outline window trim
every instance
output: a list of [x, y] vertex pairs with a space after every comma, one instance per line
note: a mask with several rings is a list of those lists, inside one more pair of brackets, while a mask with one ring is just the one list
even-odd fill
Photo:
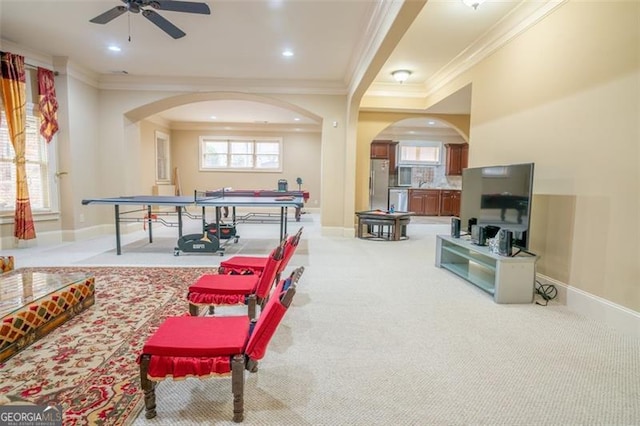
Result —
[[[208, 135], [199, 137], [198, 164], [200, 172], [212, 172], [257, 173], [283, 173], [283, 152], [284, 138], [272, 136], [224, 136]], [[206, 142], [238, 142], [236, 141], [253, 142], [253, 157], [257, 156], [255, 147], [257, 143], [264, 142], [272, 142], [278, 144], [278, 167], [266, 169], [255, 167], [256, 161], [253, 167], [233, 167], [229, 165], [222, 167], [204, 167], [203, 163], [204, 157], [203, 147]], [[229, 155], [229, 150], [226, 154]]]
[[[170, 136], [162, 131], [156, 130], [154, 140], [155, 138], [155, 150], [154, 154], [155, 160], [155, 176], [156, 184], [165, 184], [171, 182], [171, 151], [170, 147], [171, 145]], [[165, 141], [164, 152], [164, 165], [166, 176], [161, 176], [159, 165], [160, 158], [158, 156], [159, 149], [159, 145], [161, 141]]]

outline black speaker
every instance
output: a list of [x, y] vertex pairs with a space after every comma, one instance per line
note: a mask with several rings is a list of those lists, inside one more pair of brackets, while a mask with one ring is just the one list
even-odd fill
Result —
[[504, 229], [500, 229], [498, 236], [499, 236], [498, 241], [498, 251], [500, 255], [505, 256], [511, 256], [513, 243], [513, 235], [512, 231]]
[[459, 238], [460, 236], [460, 226], [461, 222], [460, 219], [454, 217], [454, 218], [451, 219], [451, 237], [455, 238]]
[[471, 242], [474, 244], [482, 246], [486, 245], [486, 234], [484, 226], [476, 225], [472, 225], [471, 230]]
[[470, 234], [471, 234], [472, 230], [472, 226], [477, 224], [477, 218], [471, 218], [468, 220], [467, 229], [467, 233]]
[[500, 230], [500, 227], [492, 225], [486, 225], [484, 226], [485, 230], [485, 236], [488, 240], [489, 239], [496, 237], [496, 236]]

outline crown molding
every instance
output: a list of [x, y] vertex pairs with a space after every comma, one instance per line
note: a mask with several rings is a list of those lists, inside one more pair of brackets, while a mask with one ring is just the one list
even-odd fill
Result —
[[341, 81], [335, 80], [307, 80], [239, 79], [207, 78], [181, 77], [154, 77], [117, 74], [113, 75], [101, 74], [98, 83], [98, 88], [105, 90], [132, 90], [155, 91], [197, 92], [226, 91], [260, 93], [329, 95], [343, 95], [347, 94], [347, 89]]
[[370, 18], [354, 50], [347, 68], [347, 73], [345, 77], [345, 81], [351, 92], [355, 86], [359, 83], [369, 66], [400, 10], [403, 1], [393, 0], [381, 0], [370, 5]]
[[569, 0], [525, 0], [505, 16], [482, 36], [462, 51], [448, 63], [434, 74], [422, 84], [373, 83], [367, 91], [364, 97], [375, 97], [426, 98], [436, 92], [521, 34]]
[[431, 95], [511, 41], [518, 36], [525, 32], [568, 0], [549, 0], [545, 1], [533, 0], [526, 0], [521, 3], [467, 48], [461, 52], [446, 65], [425, 82], [425, 88], [426, 96]]
[[172, 130], [193, 131], [210, 131], [219, 133], [223, 133], [232, 131], [236, 132], [240, 131], [244, 133], [248, 132], [289, 133], [321, 133], [321, 125], [309, 124], [296, 125], [281, 123], [252, 123], [240, 122], [216, 123], [194, 122], [184, 122], [170, 122], [168, 127]]

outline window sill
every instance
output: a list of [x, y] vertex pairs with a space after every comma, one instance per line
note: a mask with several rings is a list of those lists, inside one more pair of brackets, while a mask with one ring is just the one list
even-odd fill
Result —
[[[33, 212], [33, 218], [34, 222], [56, 221], [60, 219], [60, 212]], [[14, 216], [13, 212], [5, 212], [0, 212], [0, 225], [5, 224], [14, 224]]]

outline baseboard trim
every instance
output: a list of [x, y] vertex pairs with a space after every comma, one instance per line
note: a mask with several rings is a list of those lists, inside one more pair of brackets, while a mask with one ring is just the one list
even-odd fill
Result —
[[352, 228], [332, 227], [323, 226], [321, 229], [321, 236], [338, 237], [355, 237], [355, 230]]
[[600, 322], [604, 323], [622, 333], [638, 339], [640, 339], [640, 313], [579, 289], [558, 281], [542, 274], [538, 273], [535, 278], [542, 284], [551, 284], [555, 286], [558, 292], [557, 301], [562, 304], [566, 305], [570, 310]]

